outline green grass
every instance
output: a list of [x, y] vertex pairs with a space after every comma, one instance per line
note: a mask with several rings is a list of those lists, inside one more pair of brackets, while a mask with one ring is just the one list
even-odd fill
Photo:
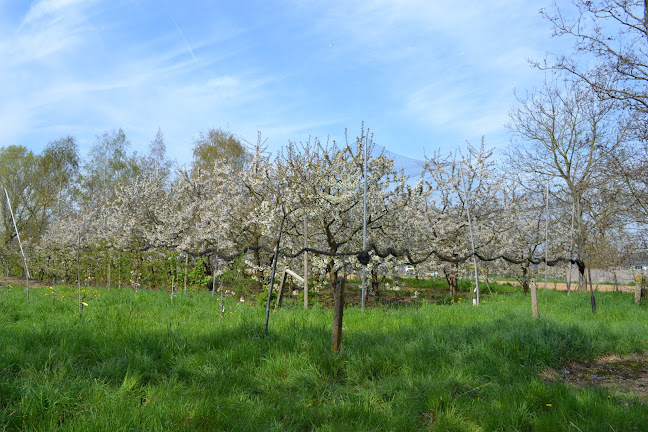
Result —
[[176, 297], [172, 304], [168, 293], [114, 289], [109, 292], [90, 290], [81, 317], [73, 289], [58, 288], [58, 301], [53, 305], [48, 289], [34, 289], [29, 303], [20, 288], [0, 288], [0, 424], [3, 430], [47, 431], [138, 430], [229, 430], [412, 431], [423, 430], [458, 431], [524, 430], [531, 431], [576, 431], [611, 430], [648, 430], [648, 405], [627, 394], [600, 388], [580, 389], [561, 382], [545, 382], [537, 374], [546, 367], [557, 368], [570, 361], [587, 360], [609, 353], [629, 354], [648, 350], [648, 320], [646, 307], [633, 305], [631, 294], [597, 293], [598, 314], [592, 315], [588, 295], [539, 292], [541, 319], [530, 317], [530, 298], [519, 294], [490, 296], [477, 308], [467, 302], [444, 305], [425, 303], [401, 307], [345, 311], [343, 349], [338, 355], [330, 353], [331, 311], [290, 307], [271, 314], [269, 335], [263, 335], [264, 308], [238, 303], [238, 296], [227, 299], [225, 316], [221, 319], [217, 299], [206, 293]]

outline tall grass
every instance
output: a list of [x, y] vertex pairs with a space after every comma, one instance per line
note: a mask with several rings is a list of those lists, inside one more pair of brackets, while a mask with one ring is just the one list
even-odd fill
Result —
[[531, 318], [529, 298], [522, 295], [492, 296], [477, 308], [466, 304], [437, 305], [426, 304], [404, 307], [345, 311], [343, 349], [337, 356], [330, 352], [331, 312], [317, 308], [286, 307], [271, 315], [269, 335], [263, 335], [264, 309], [228, 299], [225, 316], [220, 319], [219, 300], [206, 293], [177, 296], [172, 303], [165, 292], [116, 290], [86, 293], [87, 306], [79, 316], [72, 289], [58, 289], [61, 297], [53, 306], [47, 289], [35, 289], [28, 303], [21, 289], [3, 289], [0, 293], [0, 424], [5, 430], [62, 431], [117, 430], [319, 430], [323, 431], [354, 430], [539, 430], [648, 430], [648, 406], [634, 397], [602, 388], [580, 389], [561, 382], [544, 382], [538, 373], [546, 367], [558, 368], [570, 361], [590, 360], [606, 353], [624, 354], [648, 350], [648, 322], [646, 306], [635, 306], [629, 293], [598, 293], [598, 314], [592, 315], [587, 295], [539, 292], [541, 318]]

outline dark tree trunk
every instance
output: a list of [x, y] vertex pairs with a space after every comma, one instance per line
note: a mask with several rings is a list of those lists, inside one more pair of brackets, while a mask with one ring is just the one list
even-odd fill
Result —
[[458, 288], [458, 264], [452, 264], [444, 268], [445, 278], [449, 285], [450, 291], [450, 296], [454, 298], [457, 294]]
[[259, 284], [259, 288], [263, 288], [264, 277], [263, 272], [261, 269], [260, 271], [261, 265], [260, 249], [255, 249], [254, 252], [254, 263], [257, 268], [257, 270], [255, 270], [255, 274]]
[[331, 277], [334, 300], [334, 311], [332, 335], [331, 350], [336, 353], [340, 351], [342, 339], [343, 312], [344, 308], [344, 290], [346, 281], [344, 277], [339, 277], [337, 271], [331, 273]]
[[528, 294], [529, 288], [528, 266], [528, 264], [522, 266], [522, 278], [521, 283], [522, 281], [523, 292], [525, 295]]
[[375, 268], [372, 268], [371, 273], [371, 292], [374, 296], [378, 297], [380, 294], [379, 289], [380, 285], [380, 281], [379, 281], [377, 272]]

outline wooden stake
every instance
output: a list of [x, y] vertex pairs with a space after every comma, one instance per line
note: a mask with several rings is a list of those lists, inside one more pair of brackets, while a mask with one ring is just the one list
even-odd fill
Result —
[[186, 294], [187, 289], [188, 271], [188, 258], [189, 254], [187, 252], [185, 255], [184, 280], [184, 293]]
[[596, 303], [593, 288], [592, 281], [590, 264], [588, 263], [587, 269], [590, 288], [591, 300], [592, 311], [594, 315], [596, 312]]
[[538, 318], [539, 316], [538, 304], [537, 289], [537, 285], [535, 279], [536, 278], [532, 278], [531, 283], [531, 289], [532, 309], [532, 313], [533, 317]]
[[284, 287], [287, 277], [287, 270], [283, 270], [282, 276], [280, 284], [278, 290], [277, 299], [275, 303], [275, 307], [274, 310], [276, 311], [281, 305], [283, 297], [283, 293]]

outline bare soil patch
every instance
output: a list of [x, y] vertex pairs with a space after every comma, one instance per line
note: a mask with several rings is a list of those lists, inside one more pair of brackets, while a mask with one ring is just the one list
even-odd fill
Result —
[[[25, 287], [27, 283], [26, 278], [19, 277], [13, 276], [0, 275], [0, 287], [13, 286], [18, 286]], [[29, 288], [37, 288], [41, 287], [50, 286], [51, 282], [49, 284], [48, 282], [36, 279], [29, 279]]]
[[560, 380], [571, 384], [577, 387], [606, 387], [618, 393], [634, 395], [648, 404], [648, 352], [623, 357], [615, 355], [603, 357], [592, 363], [570, 363], [564, 369], [557, 371], [550, 369], [545, 370], [540, 374], [545, 380], [552, 381]]
[[[594, 291], [607, 292], [611, 292], [617, 290], [617, 289], [614, 285], [602, 284], [592, 284]], [[567, 283], [561, 283], [547, 282], [547, 288], [562, 291], [567, 291]], [[634, 292], [635, 287], [628, 285], [618, 285], [618, 290], [624, 292]], [[518, 281], [498, 281], [497, 284], [509, 284], [515, 286], [522, 286]], [[571, 282], [571, 292], [578, 292], [579, 290], [578, 283]], [[536, 281], [538, 289], [544, 288], [544, 281]], [[586, 291], [589, 291], [589, 284], [586, 288]]]

